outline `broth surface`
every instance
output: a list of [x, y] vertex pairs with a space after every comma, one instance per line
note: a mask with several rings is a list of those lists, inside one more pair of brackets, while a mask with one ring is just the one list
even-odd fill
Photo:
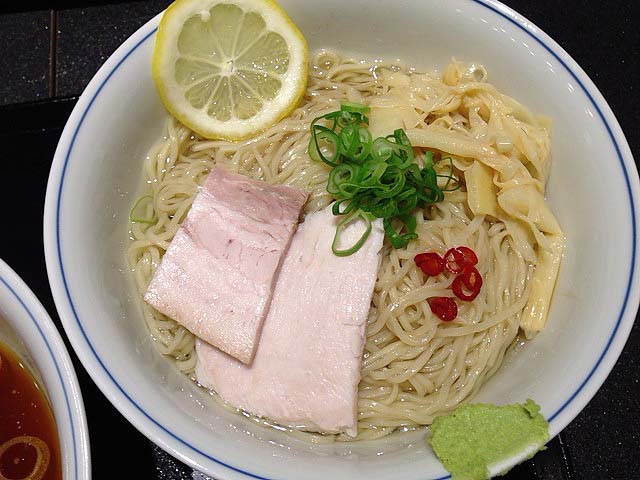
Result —
[[17, 479], [28, 478], [34, 480], [62, 480], [62, 474], [59, 443], [55, 421], [50, 405], [44, 393], [23, 361], [10, 349], [0, 342], [0, 478]]

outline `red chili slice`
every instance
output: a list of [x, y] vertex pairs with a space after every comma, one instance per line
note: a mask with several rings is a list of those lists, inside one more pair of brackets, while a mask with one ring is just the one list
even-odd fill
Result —
[[[455, 278], [452, 284], [452, 289], [455, 295], [460, 299], [464, 301], [471, 301], [476, 298], [479, 293], [483, 283], [482, 276], [474, 266], [467, 266], [463, 272]], [[466, 293], [463, 286], [471, 293]]]
[[444, 257], [445, 265], [446, 269], [452, 273], [460, 273], [464, 270], [465, 262], [464, 255], [456, 248], [451, 248], [445, 253]]
[[478, 258], [474, 251], [470, 248], [465, 246], [460, 246], [455, 249], [460, 252], [463, 256], [465, 264], [473, 266], [478, 263]]
[[433, 297], [428, 299], [428, 301], [431, 311], [443, 321], [450, 321], [454, 320], [457, 316], [458, 310], [456, 302], [452, 298], [448, 297]]
[[434, 252], [430, 252], [426, 253], [422, 253], [415, 256], [414, 259], [416, 264], [426, 275], [431, 276], [436, 276], [440, 274], [444, 271], [445, 264], [444, 260], [438, 253]]
[[452, 273], [460, 273], [468, 266], [472, 266], [478, 264], [478, 258], [474, 251], [468, 247], [462, 246], [459, 247], [451, 248], [444, 254], [445, 266]]

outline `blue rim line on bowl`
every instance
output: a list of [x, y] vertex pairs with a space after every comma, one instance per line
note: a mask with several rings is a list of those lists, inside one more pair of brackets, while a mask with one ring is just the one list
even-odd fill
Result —
[[[47, 348], [52, 361], [55, 366], [59, 381], [62, 386], [64, 392], [67, 411], [70, 421], [72, 433], [72, 439], [73, 447], [72, 451], [75, 476], [74, 478], [79, 478], [79, 468], [77, 458], [76, 431], [76, 427], [71, 408], [71, 395], [63, 379], [61, 369], [51, 346], [35, 317], [22, 298], [18, 294], [5, 278], [0, 275], [0, 281], [12, 294], [26, 312], [38, 331]], [[4, 266], [12, 272], [18, 280], [22, 281], [16, 273], [12, 271], [10, 267], [5, 263], [1, 261], [0, 265]]]
[[[615, 138], [610, 126], [605, 119], [603, 114], [593, 97], [577, 76], [562, 59], [545, 43], [532, 34], [531, 34], [539, 43], [546, 50], [557, 59], [578, 83], [597, 111], [606, 128], [609, 135], [614, 146], [624, 174], [625, 182], [629, 196], [631, 213], [632, 227], [632, 252], [627, 286], [622, 306], [614, 328], [605, 347], [594, 366], [582, 383], [563, 405], [547, 419], [550, 422], [557, 417], [580, 392], [585, 385], [591, 378], [597, 369], [608, 350], [618, 330], [630, 296], [636, 255], [635, 241], [636, 237], [635, 206], [633, 200], [633, 196], [628, 173], [625, 167], [620, 148]], [[502, 16], [525, 31], [529, 32], [511, 18], [493, 6], [484, 4], [481, 0], [471, 0], [483, 5]]]
[[[512, 15], [507, 12], [514, 12], [507, 7], [498, 8], [499, 2], [480, 0], [469, 0], [488, 9], [507, 20], [531, 37], [557, 60], [578, 84], [597, 112], [609, 135], [611, 141], [615, 148], [620, 166], [623, 172], [628, 193], [632, 228], [632, 252], [626, 292], [614, 327], [604, 348], [597, 361], [584, 380], [568, 399], [547, 419], [551, 423], [577, 397], [599, 368], [611, 345], [617, 336], [622, 319], [627, 311], [636, 262], [636, 216], [630, 177], [625, 165], [621, 149], [610, 126], [598, 104], [581, 79], [553, 48], [535, 34], [533, 29], [541, 31], [528, 22], [529, 29], [514, 18], [525, 19], [519, 14]], [[76, 126], [66, 153], [56, 200], [55, 234], [58, 262], [68, 302], [78, 326], [93, 355], [103, 370], [116, 387], [137, 410], [159, 428], [194, 452], [224, 467], [247, 476], [261, 480], [272, 480], [228, 464], [199, 450], [166, 428], [138, 405], [118, 383], [97, 354], [88, 338], [78, 315], [69, 291], [65, 274], [60, 242], [60, 213], [61, 199], [66, 171], [75, 140], [87, 114], [103, 88], [125, 60], [142, 44], [156, 33], [156, 27], [126, 52], [104, 79], [87, 105]], [[451, 477], [447, 475], [431, 480], [445, 480]]]

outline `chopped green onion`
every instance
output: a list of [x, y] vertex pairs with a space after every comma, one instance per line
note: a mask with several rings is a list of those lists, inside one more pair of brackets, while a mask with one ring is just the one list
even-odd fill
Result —
[[[437, 175], [438, 178], [446, 178], [447, 180], [445, 184], [441, 189], [444, 192], [450, 192], [458, 190], [461, 186], [457, 179], [454, 178], [452, 173], [453, 171], [453, 161], [451, 157], [446, 157], [449, 161], [450, 165], [450, 171], [448, 175]], [[451, 181], [455, 182], [456, 186], [453, 188], [449, 188]]]
[[407, 232], [402, 234], [395, 230], [389, 218], [385, 218], [383, 221], [383, 227], [386, 234], [394, 248], [403, 248], [412, 240], [419, 236], [415, 233], [416, 227], [416, 223], [415, 216], [411, 215], [402, 216], [396, 217], [400, 222], [404, 223]]
[[[352, 213], [341, 221], [337, 226], [332, 245], [332, 251], [337, 256], [349, 256], [359, 250], [367, 239], [372, 229], [371, 222], [371, 216], [359, 210]], [[353, 221], [358, 218], [362, 218], [366, 223], [366, 228], [359, 240], [350, 247], [346, 249], [338, 249], [339, 238], [343, 230]]]
[[[320, 125], [312, 125], [312, 136], [313, 144], [309, 144], [308, 152], [311, 158], [315, 161], [322, 161], [331, 166], [336, 166], [335, 160], [339, 154], [339, 141], [338, 137], [333, 130], [332, 130]], [[328, 151], [327, 148], [333, 149], [333, 154], [328, 158], [323, 154]], [[324, 150], [321, 146], [321, 142], [324, 142]]]
[[[390, 135], [373, 139], [368, 127], [368, 107], [357, 103], [343, 102], [340, 110], [315, 118], [311, 124], [311, 137], [308, 148], [308, 155], [315, 161], [321, 161], [332, 167], [327, 184], [327, 191], [336, 199], [331, 211], [337, 216], [346, 216], [337, 226], [332, 249], [335, 254], [341, 256], [351, 255], [363, 245], [371, 230], [371, 220], [382, 217], [385, 234], [394, 248], [402, 248], [417, 237], [414, 210], [444, 200], [444, 192], [460, 189], [460, 183], [454, 176], [453, 160], [449, 158], [449, 172], [445, 175], [436, 172], [433, 152], [426, 151], [422, 169], [415, 160], [413, 148], [404, 130], [398, 129]], [[366, 221], [367, 229], [361, 238], [348, 249], [338, 249], [340, 234], [348, 224], [360, 218]], [[439, 179], [447, 179], [443, 186], [439, 186]], [[449, 187], [452, 182], [456, 184], [455, 188]]]
[[350, 102], [342, 102], [341, 105], [341, 111], [344, 111], [357, 113], [364, 114], [369, 112], [370, 108], [364, 105], [356, 103]]
[[130, 221], [133, 223], [146, 223], [150, 224], [156, 222], [157, 220], [153, 206], [153, 196], [141, 196], [136, 202], [130, 212]]

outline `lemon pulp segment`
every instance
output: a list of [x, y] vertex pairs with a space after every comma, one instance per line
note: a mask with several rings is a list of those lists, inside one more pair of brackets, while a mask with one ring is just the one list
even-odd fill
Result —
[[165, 105], [180, 121], [205, 137], [235, 139], [246, 138], [267, 128], [295, 108], [306, 87], [307, 61], [307, 47], [304, 38], [279, 6], [269, 0], [245, 0], [234, 3], [219, 3], [209, 0], [178, 0], [167, 11], [163, 17], [157, 36], [154, 54], [153, 73], [161, 97]]

